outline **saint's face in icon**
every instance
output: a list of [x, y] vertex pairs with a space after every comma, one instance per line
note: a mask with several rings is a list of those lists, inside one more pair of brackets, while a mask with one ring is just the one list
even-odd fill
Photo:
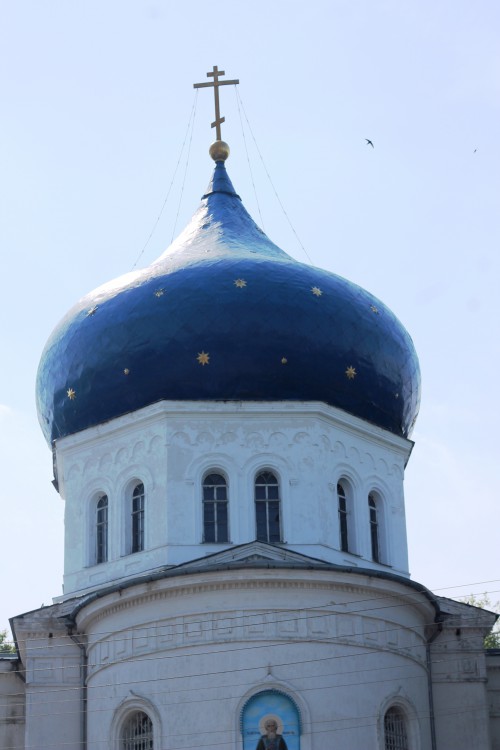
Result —
[[265, 734], [260, 737], [256, 750], [287, 750], [287, 746], [285, 741], [282, 736], [277, 733], [278, 727], [278, 722], [274, 719], [270, 718], [266, 720], [264, 726]]
[[276, 736], [278, 726], [276, 721], [272, 719], [270, 719], [264, 724], [267, 736]]

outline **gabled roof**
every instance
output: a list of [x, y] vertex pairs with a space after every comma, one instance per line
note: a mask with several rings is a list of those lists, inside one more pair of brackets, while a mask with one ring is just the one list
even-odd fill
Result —
[[311, 569], [339, 567], [323, 561], [288, 549], [280, 545], [276, 545], [258, 541], [253, 541], [179, 565], [174, 569], [180, 573], [186, 573], [191, 571], [208, 570], [236, 567], [241, 569], [242, 565], [252, 567], [263, 567], [266, 563], [270, 567], [278, 567]]

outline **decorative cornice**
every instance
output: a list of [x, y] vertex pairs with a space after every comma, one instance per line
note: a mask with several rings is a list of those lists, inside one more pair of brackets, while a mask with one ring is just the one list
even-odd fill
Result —
[[[247, 418], [287, 417], [291, 418], [316, 416], [332, 425], [354, 433], [371, 441], [374, 440], [402, 453], [408, 457], [413, 447], [413, 441], [403, 438], [334, 407], [321, 402], [272, 401], [268, 402], [252, 401], [161, 401], [131, 413], [116, 418], [108, 422], [56, 440], [57, 450], [65, 452], [83, 447], [87, 444], [94, 444], [97, 438], [106, 439], [128, 431], [130, 425], [137, 429], [143, 429], [147, 426], [166, 426], [164, 417], [173, 418], [180, 416], [184, 419], [189, 416], [197, 419], [208, 417], [211, 423], [233, 416], [240, 419], [242, 414]], [[166, 442], [169, 438], [164, 431]]]
[[[375, 596], [390, 598], [394, 606], [411, 606], [422, 607], [428, 604], [425, 598], [412, 592], [409, 598], [407, 593], [373, 587], [365, 582], [355, 583], [329, 579], [311, 581], [310, 575], [306, 578], [297, 577], [302, 571], [284, 569], [272, 570], [273, 577], [262, 577], [246, 580], [234, 577], [234, 571], [218, 571], [218, 576], [227, 574], [231, 578], [213, 580], [214, 573], [210, 573], [207, 580], [186, 581], [186, 579], [172, 578], [142, 585], [148, 588], [141, 591], [123, 590], [118, 593], [120, 598], [110, 602], [108, 597], [99, 598], [83, 606], [77, 618], [80, 626], [86, 630], [94, 627], [98, 622], [127, 610], [143, 607], [152, 602], [163, 601], [189, 596], [219, 592], [261, 590], [313, 591], [340, 592], [356, 596], [361, 603], [365, 598], [368, 603], [365, 611], [361, 609], [349, 612], [354, 615], [371, 616], [370, 609]], [[342, 608], [351, 605], [347, 602], [336, 605]], [[267, 576], [272, 571], [266, 568], [262, 573]], [[331, 573], [331, 571], [317, 571], [318, 574]], [[295, 574], [294, 578], [284, 576]], [[335, 611], [338, 615], [345, 612]], [[111, 592], [108, 596], [115, 597]], [[161, 587], [164, 582], [167, 587]], [[197, 574], [202, 577], [203, 572]]]

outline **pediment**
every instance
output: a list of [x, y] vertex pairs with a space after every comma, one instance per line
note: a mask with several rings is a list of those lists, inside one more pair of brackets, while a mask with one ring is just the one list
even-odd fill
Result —
[[254, 567], [270, 565], [274, 567], [299, 567], [308, 568], [322, 566], [328, 567], [328, 564], [320, 560], [286, 549], [281, 546], [255, 541], [216, 553], [179, 565], [177, 569], [188, 570], [194, 570], [225, 567], [241, 567], [246, 565]]
[[455, 626], [459, 626], [467, 625], [473, 627], [479, 627], [483, 626], [491, 629], [498, 618], [498, 614], [482, 607], [476, 606], [463, 602], [458, 601], [445, 597], [436, 597], [443, 617]]

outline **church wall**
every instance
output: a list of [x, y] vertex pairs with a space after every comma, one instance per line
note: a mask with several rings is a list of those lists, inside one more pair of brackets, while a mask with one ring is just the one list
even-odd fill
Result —
[[487, 688], [487, 698], [489, 707], [491, 742], [491, 750], [500, 750], [500, 648], [486, 652]]
[[[398, 582], [340, 571], [246, 566], [243, 559], [240, 566], [225, 570], [189, 572], [130, 587], [90, 600], [78, 613], [72, 630], [68, 630], [77, 601], [45, 608], [13, 618], [15, 637], [20, 649], [26, 684], [26, 735], [22, 709], [13, 721], [0, 721], [0, 747], [34, 747], [53, 750], [79, 745], [82, 735], [82, 651], [70, 637], [70, 631], [82, 643], [88, 643], [88, 750], [96, 750], [116, 738], [127, 710], [140, 708], [152, 716], [160, 747], [198, 746], [242, 748], [241, 713], [250, 696], [273, 690], [290, 697], [299, 710], [302, 726], [299, 750], [310, 750], [327, 745], [341, 750], [356, 747], [383, 748], [383, 716], [389, 705], [401, 706], [407, 719], [411, 750], [431, 750], [426, 655], [426, 639], [434, 631], [431, 653], [437, 750], [497, 750], [500, 658], [494, 651], [485, 657], [481, 641], [494, 619], [493, 614], [441, 598], [440, 630], [434, 630], [435, 609], [422, 592]], [[18, 663], [0, 659], [0, 698], [3, 706], [21, 706], [24, 686], [17, 675]]]
[[12, 621], [24, 668], [26, 705], [26, 728], [23, 747], [41, 750], [66, 750], [80, 747], [82, 735], [82, 651], [69, 637], [67, 628], [57, 615], [57, 607], [47, 607], [16, 617]]
[[115, 717], [130, 705], [141, 706], [153, 716], [161, 747], [241, 748], [240, 714], [249, 697], [263, 690], [278, 690], [291, 697], [300, 710], [303, 726], [300, 750], [313, 750], [324, 746], [347, 750], [357, 747], [377, 747], [381, 736], [381, 715], [395, 700], [404, 705], [416, 740], [411, 749], [427, 750], [430, 746], [429, 714], [424, 631], [434, 609], [415, 591], [391, 582], [378, 582], [363, 576], [292, 570], [243, 569], [181, 576], [133, 587], [90, 603], [77, 615], [78, 627], [89, 634], [89, 750], [97, 750], [104, 739], [113, 740], [119, 727]]
[[[60, 491], [66, 502], [65, 595], [165, 565], [174, 565], [225, 549], [228, 544], [203, 544], [201, 484], [206, 473], [215, 469], [226, 477], [229, 490], [230, 543], [238, 545], [255, 539], [254, 479], [260, 470], [271, 470], [280, 481], [282, 536], [289, 548], [331, 562], [347, 565], [388, 569], [401, 575], [408, 575], [403, 486], [404, 467], [412, 444], [324, 404], [297, 404], [293, 403], [247, 404], [163, 402], [57, 442], [57, 461]], [[127, 505], [133, 480], [143, 481], [146, 495], [146, 550], [127, 555], [126, 538]], [[337, 489], [339, 479], [346, 480], [352, 492], [352, 513], [354, 517], [353, 553], [340, 553]], [[96, 565], [92, 557], [94, 548], [95, 498], [102, 492], [109, 498], [109, 561]], [[381, 565], [371, 562], [368, 493], [374, 491], [378, 498], [381, 547]]]
[[[437, 748], [453, 748], [466, 750], [472, 746], [475, 750], [489, 750], [494, 747], [492, 741], [488, 695], [486, 653], [483, 646], [483, 638], [495, 622], [495, 616], [490, 612], [441, 598], [443, 624], [441, 631], [431, 647], [431, 664], [437, 744]], [[445, 609], [448, 602], [451, 606]]]
[[0, 655], [0, 748], [11, 750], [21, 750], [24, 746], [25, 718], [25, 704], [24, 685], [19, 672], [21, 666], [18, 660], [13, 657]]

